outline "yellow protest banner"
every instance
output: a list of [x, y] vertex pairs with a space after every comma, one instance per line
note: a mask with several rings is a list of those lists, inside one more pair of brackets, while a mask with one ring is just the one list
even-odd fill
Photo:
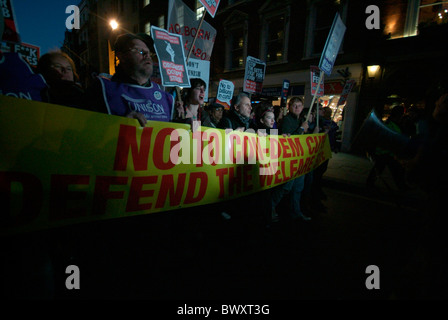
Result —
[[201, 127], [192, 128], [188, 125], [162, 122], [148, 122], [147, 127], [139, 127], [137, 120], [22, 99], [0, 96], [0, 189], [2, 208], [0, 215], [2, 234], [9, 234], [96, 220], [116, 218], [178, 209], [229, 200], [274, 187], [312, 170], [331, 156], [327, 134], [317, 134], [285, 137], [274, 135], [267, 136], [252, 132], [244, 132]]

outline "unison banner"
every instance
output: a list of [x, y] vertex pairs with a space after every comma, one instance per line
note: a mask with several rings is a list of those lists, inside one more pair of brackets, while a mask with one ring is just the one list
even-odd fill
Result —
[[324, 134], [285, 137], [202, 127], [192, 128], [184, 124], [149, 121], [146, 127], [140, 127], [135, 119], [131, 119], [0, 95], [0, 195], [2, 209], [0, 215], [0, 234], [8, 234], [103, 219], [107, 219], [172, 210], [228, 200], [271, 188], [310, 171], [331, 156], [328, 140]]

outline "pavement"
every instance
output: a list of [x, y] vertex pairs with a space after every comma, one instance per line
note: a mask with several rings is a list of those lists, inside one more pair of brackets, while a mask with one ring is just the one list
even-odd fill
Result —
[[[311, 222], [282, 220], [268, 230], [257, 224], [253, 203], [248, 203], [253, 213], [243, 207], [236, 207], [243, 215], [226, 220], [220, 216], [221, 207], [203, 207], [199, 210], [180, 210], [169, 213], [136, 216], [125, 219], [117, 219], [64, 228], [49, 234], [43, 233], [17, 239], [16, 248], [31, 254], [25, 265], [3, 274], [11, 284], [6, 292], [9, 298], [74, 299], [135, 299], [176, 301], [183, 306], [185, 301], [198, 300], [216, 300], [287, 301], [278, 308], [293, 308], [292, 300], [326, 300], [393, 299], [397, 291], [399, 300], [405, 298], [402, 293], [412, 281], [403, 275], [419, 244], [416, 236], [420, 231], [423, 220], [418, 203], [426, 198], [416, 186], [405, 192], [397, 191], [387, 168], [374, 189], [367, 189], [365, 182], [372, 165], [366, 156], [339, 152], [333, 154], [323, 178], [323, 189], [329, 198], [324, 202], [328, 212], [313, 214]], [[81, 290], [67, 290], [65, 267], [70, 264], [78, 266], [82, 273]], [[366, 268], [369, 264], [381, 267], [381, 290], [366, 290]], [[47, 273], [31, 273], [25, 271], [38, 269], [46, 265]], [[11, 250], [13, 254], [21, 251]]]
[[395, 202], [400, 201], [407, 204], [407, 206], [415, 209], [415, 205], [426, 201], [427, 194], [416, 185], [408, 182], [409, 189], [405, 191], [399, 190], [395, 184], [392, 176], [387, 166], [376, 182], [374, 190], [367, 188], [366, 181], [369, 174], [373, 166], [373, 162], [365, 155], [340, 152], [336, 153], [333, 152], [326, 171], [323, 177], [323, 182], [324, 186], [338, 189], [341, 188], [354, 193], [362, 193], [368, 196], [373, 196], [382, 198], [386, 201], [390, 201]]

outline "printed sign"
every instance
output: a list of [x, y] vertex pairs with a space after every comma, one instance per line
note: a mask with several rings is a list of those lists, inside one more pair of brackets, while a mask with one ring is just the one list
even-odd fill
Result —
[[310, 66], [311, 76], [311, 93], [312, 95], [316, 95], [318, 97], [322, 97], [324, 94], [324, 80], [322, 77], [320, 84], [319, 89], [316, 94], [317, 86], [319, 84], [319, 80], [321, 71], [317, 66]]
[[212, 26], [205, 21], [204, 20], [199, 31], [198, 28], [200, 23], [197, 19], [196, 13], [194, 12], [180, 0], [169, 0], [168, 20], [169, 32], [181, 35], [185, 52], [189, 54], [194, 40], [194, 45], [189, 58], [194, 58], [209, 61], [211, 56], [217, 32]]
[[199, 0], [209, 13], [214, 19], [215, 14], [219, 5], [220, 0]]
[[16, 43], [18, 44], [14, 44], [14, 52], [16, 52], [20, 54], [24, 60], [25, 60], [32, 66], [37, 66], [39, 58], [40, 58], [40, 47], [29, 44], [23, 43]]
[[347, 80], [344, 86], [343, 91], [339, 99], [337, 106], [345, 104], [345, 103], [347, 100], [349, 94], [354, 86], [356, 82], [355, 80]]
[[221, 79], [219, 83], [217, 95], [216, 100], [217, 103], [224, 105], [226, 110], [230, 109], [231, 101], [233, 97], [234, 91], [234, 83], [230, 81]]
[[262, 85], [264, 80], [266, 65], [266, 63], [254, 57], [248, 56], [246, 60], [245, 76], [244, 80], [243, 91], [249, 93], [262, 93]]
[[290, 81], [288, 80], [284, 80], [283, 83], [281, 94], [281, 99], [284, 100], [282, 99], [287, 99], [287, 98], [289, 94]]
[[187, 70], [181, 36], [170, 33], [163, 29], [152, 26], [151, 29], [151, 34], [154, 41], [154, 47], [159, 60], [159, 65], [162, 81], [162, 85], [166, 87], [174, 86], [185, 87], [191, 87]]
[[[210, 71], [210, 61], [203, 60], [197, 59], [189, 59], [187, 63], [186, 62], [187, 66], [188, 75], [190, 79], [194, 78], [198, 78], [202, 79], [205, 83], [209, 85]], [[205, 95], [204, 100], [206, 103], [208, 100], [209, 90], [208, 85], [207, 86], [205, 91]]]
[[336, 13], [333, 23], [326, 41], [326, 43], [320, 59], [319, 66], [320, 70], [324, 71], [328, 76], [330, 76], [342, 41], [345, 33], [346, 27], [342, 21], [338, 13]]

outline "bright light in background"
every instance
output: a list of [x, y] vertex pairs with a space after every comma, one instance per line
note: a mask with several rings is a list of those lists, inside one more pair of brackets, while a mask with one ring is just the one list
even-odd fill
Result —
[[109, 23], [112, 29], [115, 30], [118, 28], [118, 22], [114, 19], [109, 22], [111, 23]]

